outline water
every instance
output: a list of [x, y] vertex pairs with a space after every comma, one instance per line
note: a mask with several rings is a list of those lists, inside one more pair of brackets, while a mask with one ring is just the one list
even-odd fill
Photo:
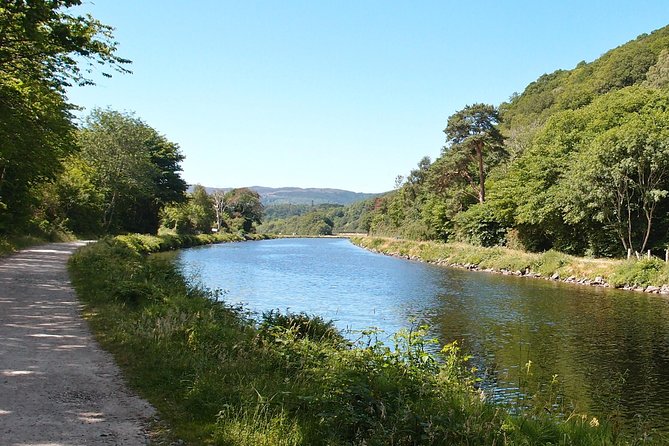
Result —
[[[257, 242], [223, 244], [180, 251], [178, 260], [186, 273], [209, 287], [226, 290], [225, 301], [242, 304], [257, 313], [273, 309], [316, 314], [333, 320], [340, 329], [355, 330], [377, 327], [389, 334], [410, 326], [410, 319], [426, 321], [443, 344], [457, 339], [466, 351], [472, 353], [487, 392], [495, 400], [522, 404], [535, 394], [567, 411], [572, 403], [578, 411], [601, 417], [616, 416], [630, 429], [655, 428], [669, 432], [669, 300], [660, 296], [451, 269], [374, 254], [354, 246], [346, 239], [281, 239]], [[549, 386], [555, 374], [557, 385]], [[525, 372], [530, 360], [530, 373]]]

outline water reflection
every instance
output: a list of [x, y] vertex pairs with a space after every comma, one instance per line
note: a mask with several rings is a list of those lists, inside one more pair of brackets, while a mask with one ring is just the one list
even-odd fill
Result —
[[[260, 312], [276, 308], [315, 313], [334, 320], [339, 328], [358, 330], [374, 326], [391, 333], [407, 326], [412, 317], [427, 320], [442, 343], [458, 340], [475, 357], [474, 362], [485, 378], [484, 385], [495, 399], [516, 402], [536, 393], [552, 402], [573, 401], [578, 410], [604, 417], [618, 413], [630, 428], [642, 424], [669, 431], [669, 302], [664, 297], [443, 268], [376, 255], [355, 247], [345, 240], [329, 239], [292, 239], [228, 244], [185, 250], [178, 254], [178, 260], [186, 272], [195, 273], [206, 286], [227, 290], [226, 299], [233, 303], [242, 302], [252, 311]], [[532, 364], [528, 375], [525, 366], [529, 360]], [[558, 384], [549, 386], [555, 374]]]

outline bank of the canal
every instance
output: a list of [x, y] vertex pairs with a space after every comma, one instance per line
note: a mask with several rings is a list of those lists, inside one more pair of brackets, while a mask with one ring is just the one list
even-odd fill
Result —
[[[269, 315], [258, 321], [249, 319], [245, 312], [221, 302], [218, 295], [189, 285], [172, 262], [144, 255], [148, 239], [140, 241], [124, 238], [91, 245], [78, 252], [71, 263], [71, 271], [78, 294], [86, 305], [86, 313], [102, 345], [113, 353], [133, 387], [155, 405], [162, 419], [171, 424], [174, 434], [192, 444], [277, 445], [419, 444], [557, 444], [630, 444], [634, 439], [622, 437], [616, 427], [586, 414], [560, 419], [542, 408], [532, 411], [517, 409], [514, 415], [483, 398], [455, 345], [447, 348], [439, 359], [430, 354], [419, 332], [401, 334], [394, 349], [375, 343], [353, 346], [317, 317]], [[649, 439], [660, 444], [660, 438]]]
[[589, 286], [608, 287], [651, 293], [669, 295], [669, 265], [658, 258], [647, 258], [623, 260], [576, 257], [554, 251], [549, 251], [539, 254], [510, 249], [503, 247], [483, 247], [460, 243], [446, 243], [430, 241], [418, 241], [372, 236], [355, 236], [350, 238], [353, 244], [374, 252], [407, 259], [475, 271], [479, 271], [530, 278], [535, 278]]

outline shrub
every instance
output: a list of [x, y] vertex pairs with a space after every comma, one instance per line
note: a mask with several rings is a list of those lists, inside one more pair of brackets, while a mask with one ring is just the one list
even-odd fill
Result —
[[665, 266], [664, 262], [655, 258], [649, 259], [646, 258], [638, 260], [630, 260], [619, 266], [610, 278], [610, 284], [616, 287], [621, 287], [626, 285], [637, 286], [647, 286], [653, 284], [659, 284], [660, 280], [660, 276]]
[[561, 268], [571, 263], [571, 258], [567, 255], [554, 250], [550, 250], [540, 255], [540, 256], [533, 264], [530, 268], [544, 276], [550, 276], [556, 273], [558, 273]]
[[261, 320], [259, 325], [261, 332], [269, 333], [278, 328], [291, 332], [299, 339], [308, 339], [322, 341], [333, 341], [340, 343], [344, 341], [343, 337], [332, 321], [325, 321], [322, 317], [314, 315], [308, 315], [305, 313], [282, 313], [278, 310], [270, 310], [262, 314]]
[[458, 213], [454, 219], [454, 231], [456, 240], [486, 247], [496, 246], [504, 244], [507, 229], [495, 215], [492, 208], [483, 203], [471, 206], [468, 210]]

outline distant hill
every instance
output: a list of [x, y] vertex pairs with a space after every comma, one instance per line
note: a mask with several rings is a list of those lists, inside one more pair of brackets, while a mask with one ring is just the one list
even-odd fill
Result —
[[[378, 196], [382, 194], [361, 193], [338, 189], [324, 188], [304, 188], [292, 187], [274, 188], [259, 186], [252, 186], [248, 188], [259, 193], [262, 202], [265, 206], [283, 204], [306, 204], [310, 205], [329, 204], [337, 204], [346, 205]], [[229, 191], [232, 188], [217, 188], [205, 187], [209, 194], [217, 190]]]

